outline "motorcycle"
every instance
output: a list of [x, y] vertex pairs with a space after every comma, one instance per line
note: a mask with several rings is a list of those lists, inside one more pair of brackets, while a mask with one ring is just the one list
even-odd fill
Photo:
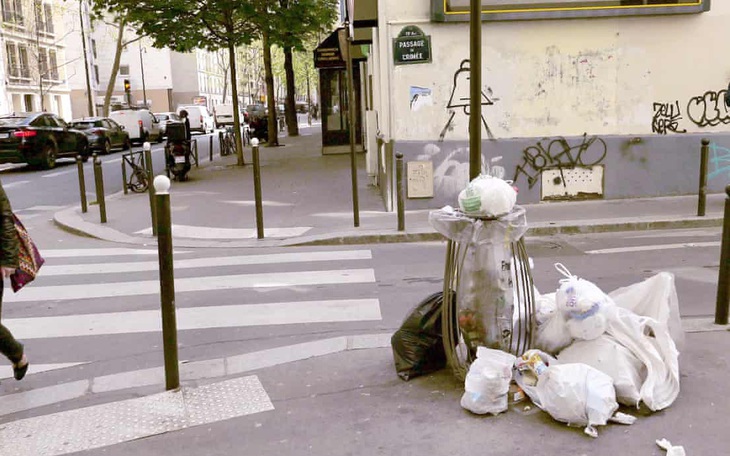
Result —
[[268, 140], [268, 118], [264, 116], [252, 116], [249, 122], [250, 136], [259, 140], [263, 142]]
[[188, 179], [187, 174], [191, 168], [191, 160], [190, 162], [191, 150], [190, 141], [187, 140], [186, 129], [185, 124], [181, 122], [169, 122], [166, 127], [167, 141], [165, 147], [166, 169], [166, 173], [168, 177], [172, 176], [176, 181], [184, 181]]

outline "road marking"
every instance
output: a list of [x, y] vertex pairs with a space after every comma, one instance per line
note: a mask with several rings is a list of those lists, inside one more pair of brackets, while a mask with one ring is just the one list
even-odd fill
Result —
[[[75, 362], [73, 363], [66, 363], [44, 364], [31, 363], [29, 367], [27, 372], [27, 376], [53, 370], [62, 369], [72, 367], [83, 364], [87, 364], [87, 362]], [[0, 373], [0, 379], [4, 379], [13, 378], [13, 371], [12, 366], [8, 365], [0, 368], [0, 372], [5, 371], [4, 373]]]
[[586, 254], [607, 254], [624, 253], [661, 250], [687, 248], [719, 247], [722, 243], [713, 241], [711, 242], [683, 243], [641, 246], [626, 247], [601, 249], [585, 251]]
[[[256, 304], [180, 308], [176, 309], [177, 327], [179, 331], [202, 329], [301, 324], [361, 321], [382, 321], [379, 299], [346, 299], [342, 300], [286, 302]], [[3, 319], [3, 323], [11, 330], [15, 337], [22, 340], [155, 332], [162, 332], [161, 311], [157, 310], [68, 315], [67, 316]]]
[[25, 163], [10, 163], [6, 164], [0, 165], [0, 171], [12, 170], [15, 169], [27, 166]]
[[[158, 255], [158, 250], [144, 249], [112, 248], [99, 248], [95, 249], [87, 248], [85, 249], [51, 249], [43, 250], [41, 253], [44, 258], [86, 257], [107, 256], [119, 256], [142, 255]], [[174, 251], [175, 254], [180, 254], [189, 253], [188, 251]]]
[[186, 387], [148, 396], [98, 405], [5, 423], [0, 428], [0, 439], [4, 454], [18, 456], [55, 456], [98, 448], [169, 432], [263, 412], [275, 409], [259, 378], [253, 375], [195, 387]]
[[[221, 201], [224, 203], [244, 206], [254, 206], [256, 201], [250, 200], [241, 200], [237, 201], [232, 200]], [[273, 201], [263, 201], [262, 203], [264, 206], [277, 207], [293, 206], [293, 203], [289, 203]]]
[[24, 180], [22, 181], [17, 181], [5, 184], [3, 184], [3, 188], [6, 189], [15, 187], [27, 184], [31, 182], [32, 181]]
[[[176, 292], [209, 291], [231, 289], [289, 287], [295, 286], [358, 283], [375, 283], [374, 269], [345, 269], [337, 270], [285, 272], [184, 278], [176, 279], [174, 285]], [[96, 298], [121, 297], [156, 294], [160, 292], [160, 280], [145, 281], [51, 286], [30, 286], [23, 289], [22, 293], [5, 295], [5, 302], [52, 301]]]
[[[204, 239], [247, 239], [254, 238], [258, 235], [256, 229], [242, 228], [221, 228], [197, 226], [176, 225], [172, 224], [172, 233], [173, 237], [183, 238]], [[312, 227], [285, 227], [281, 228], [264, 228], [264, 236], [268, 238], [283, 238], [300, 236], [310, 230]], [[152, 235], [152, 227], [135, 232], [139, 234]]]
[[34, 206], [27, 208], [22, 209], [19, 211], [56, 211], [67, 207], [68, 206], [64, 206], [36, 205], [38, 206]]
[[46, 174], [45, 174], [40, 177], [46, 178], [55, 177], [68, 174], [78, 172], [75, 170], [66, 170], [62, 171], [59, 171]]
[[[258, 265], [267, 264], [315, 262], [320, 261], [334, 261], [367, 260], [372, 259], [371, 250], [344, 250], [340, 251], [311, 252], [237, 256], [188, 259], [174, 261], [174, 269], [202, 268], [224, 266]], [[52, 276], [138, 272], [159, 270], [159, 264], [156, 260], [148, 262], [135, 262], [96, 264], [92, 266], [87, 264], [67, 265], [48, 265], [43, 268], [42, 273], [44, 277]]]

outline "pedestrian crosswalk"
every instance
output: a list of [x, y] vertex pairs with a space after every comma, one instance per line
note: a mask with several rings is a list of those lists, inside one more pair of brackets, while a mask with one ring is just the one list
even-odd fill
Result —
[[[268, 328], [266, 334], [275, 336], [278, 328], [287, 328], [288, 334], [306, 335], [320, 330], [335, 331], [338, 324], [382, 321], [370, 249], [306, 249], [268, 253], [212, 250], [176, 250], [174, 254], [176, 317], [182, 357], [196, 359], [196, 347], [202, 331], [218, 331], [204, 338], [207, 342], [219, 336], [228, 340], [246, 340], [250, 331]], [[28, 375], [31, 379], [38, 371], [33, 367], [80, 369], [91, 363], [114, 357], [131, 357], [139, 353], [140, 346], [159, 349], [161, 335], [160, 286], [156, 248], [50, 249], [43, 252], [46, 261], [37, 280], [16, 294], [5, 289], [3, 312], [3, 322], [25, 345], [33, 360]], [[40, 349], [52, 342], [57, 357], [49, 360]], [[13, 376], [10, 367], [1, 365], [0, 378]], [[259, 342], [257, 348], [267, 348]]]

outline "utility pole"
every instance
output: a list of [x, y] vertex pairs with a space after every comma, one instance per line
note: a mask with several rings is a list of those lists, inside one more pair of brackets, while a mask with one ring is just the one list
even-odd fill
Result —
[[147, 102], [146, 94], [145, 79], [144, 73], [143, 54], [143, 48], [141, 44], [141, 40], [140, 39], [139, 46], [140, 63], [141, 67], [141, 75], [142, 81], [143, 97], [144, 107], [148, 109]]
[[82, 42], [82, 46], [84, 58], [84, 64], [86, 83], [87, 93], [88, 113], [90, 117], [94, 116], [93, 104], [92, 99], [90, 79], [89, 72], [89, 67], [86, 43], [86, 38], [83, 14], [83, 0], [79, 0], [79, 12], [81, 32]]
[[481, 172], [481, 77], [481, 65], [482, 59], [481, 40], [481, 0], [470, 0], [470, 107], [469, 130], [469, 176], [470, 180], [476, 178]]

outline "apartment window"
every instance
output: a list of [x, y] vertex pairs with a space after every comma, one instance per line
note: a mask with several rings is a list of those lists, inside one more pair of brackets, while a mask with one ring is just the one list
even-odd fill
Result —
[[20, 77], [20, 69], [19, 67], [15, 44], [11, 43], [6, 43], [6, 51], [8, 67], [9, 71], [8, 72], [10, 77]]
[[44, 17], [44, 29], [47, 33], [52, 34], [54, 33], [53, 17], [52, 10], [52, 6], [49, 2], [43, 5]]
[[33, 112], [34, 110], [33, 95], [29, 94], [27, 94], [23, 96], [24, 102], [24, 107], [26, 112]]
[[50, 49], [49, 54], [49, 67], [51, 79], [55, 81], [59, 80], [59, 76], [57, 60], [56, 51]]
[[99, 75], [99, 67], [98, 65], [94, 65], [94, 71], [95, 83], [98, 84], [99, 84], [100, 80]]
[[96, 42], [93, 38], [91, 41], [92, 54], [95, 60], [96, 58], [97, 60], [97, 47]]
[[48, 57], [46, 49], [41, 48], [39, 51], [39, 71], [41, 79], [49, 79]]
[[25, 46], [19, 46], [18, 50], [19, 56], [20, 76], [24, 78], [30, 78], [30, 69], [29, 64], [28, 51]]
[[[710, 10], [710, 0], [481, 0], [482, 21], [560, 18], [567, 18], [607, 16], [647, 15], [699, 13]], [[470, 9], [470, 0], [442, 0], [432, 2], [432, 20], [438, 22], [463, 21], [469, 21]]]
[[120, 65], [119, 70], [119, 75], [122, 76], [129, 76], [129, 65]]
[[2, 18], [4, 22], [13, 23], [17, 25], [24, 25], [23, 15], [22, 0], [2, 0]]

